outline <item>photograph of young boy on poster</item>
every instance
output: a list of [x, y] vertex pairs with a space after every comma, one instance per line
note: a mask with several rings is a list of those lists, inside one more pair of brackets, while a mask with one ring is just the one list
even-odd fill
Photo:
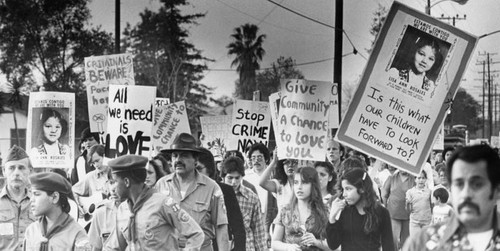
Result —
[[70, 152], [70, 148], [68, 144], [68, 122], [66, 118], [68, 117], [69, 109], [67, 108], [33, 108], [33, 122], [32, 144], [31, 142], [32, 147], [30, 152], [32, 157], [45, 156], [69, 156]]
[[405, 31], [399, 47], [390, 67], [389, 74], [393, 88], [398, 89], [410, 96], [425, 102], [434, 96], [435, 89], [439, 86], [438, 77], [443, 65], [443, 61], [452, 45], [412, 26], [408, 25]]

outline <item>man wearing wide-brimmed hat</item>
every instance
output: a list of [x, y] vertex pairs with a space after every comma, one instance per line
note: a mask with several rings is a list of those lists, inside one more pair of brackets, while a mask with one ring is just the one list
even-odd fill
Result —
[[228, 223], [224, 201], [222, 192], [219, 186], [211, 179], [199, 173], [196, 169], [196, 163], [200, 151], [197, 147], [195, 138], [191, 135], [186, 133], [180, 133], [174, 140], [174, 142], [169, 149], [162, 151], [171, 155], [172, 165], [175, 172], [162, 178], [156, 184], [156, 189], [160, 192], [172, 197], [179, 202], [181, 208], [185, 210], [199, 223], [205, 234], [205, 240], [202, 246], [201, 250], [212, 251], [212, 240], [216, 238], [218, 250], [230, 250], [228, 234]]
[[26, 228], [36, 219], [31, 210], [31, 203], [30, 201], [32, 196], [28, 189], [29, 185], [29, 175], [34, 171], [28, 156], [24, 149], [15, 145], [8, 151], [5, 164], [3, 168], [3, 173], [6, 179], [6, 183], [0, 193], [0, 250], [23, 250], [23, 239]]

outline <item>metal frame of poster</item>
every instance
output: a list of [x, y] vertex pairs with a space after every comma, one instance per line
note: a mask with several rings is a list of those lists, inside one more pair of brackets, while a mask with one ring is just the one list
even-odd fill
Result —
[[446, 113], [450, 108], [464, 72], [477, 42], [478, 38], [395, 1], [389, 12], [385, 23], [380, 32], [353, 99], [335, 138], [340, 142], [384, 161], [396, 167], [414, 174], [418, 174], [432, 148], [436, 134], [445, 119]]
[[75, 97], [74, 93], [54, 92], [31, 92], [29, 100], [29, 111], [28, 118], [26, 148], [34, 168], [72, 168], [74, 164], [74, 147], [75, 137], [74, 133], [75, 119]]

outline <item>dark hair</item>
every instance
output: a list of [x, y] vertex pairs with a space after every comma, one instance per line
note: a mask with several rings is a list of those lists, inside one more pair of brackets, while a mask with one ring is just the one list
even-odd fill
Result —
[[359, 168], [364, 169], [362, 170], [367, 170], [367, 168], [366, 164], [362, 159], [357, 156], [353, 156], [349, 157], [343, 161], [342, 161], [340, 170], [341, 170], [342, 173], [341, 174], [346, 172], [352, 169]]
[[423, 174], [425, 179], [428, 179], [428, 176], [426, 171], [422, 169], [420, 172], [422, 174]]
[[40, 132], [41, 138], [41, 140], [45, 141], [46, 140], [44, 136], [43, 129], [44, 124], [49, 118], [53, 117], [58, 119], [61, 126], [61, 133], [60, 138], [67, 134], [68, 128], [68, 123], [61, 114], [57, 111], [53, 109], [49, 108], [45, 108], [40, 115], [40, 119], [42, 131]]
[[285, 185], [288, 181], [288, 177], [284, 169], [284, 162], [288, 159], [282, 159], [277, 162], [277, 165], [275, 169], [274, 177], [280, 184]]
[[442, 155], [443, 161], [446, 161], [445, 157], [447, 152], [451, 151], [452, 152], [456, 150], [452, 147], [448, 147], [446, 148], [442, 151]]
[[497, 170], [500, 166], [500, 158], [494, 149], [487, 145], [476, 145], [472, 146], [467, 146], [459, 149], [452, 155], [447, 163], [446, 175], [449, 183], [451, 184], [452, 181], [451, 176], [453, 165], [456, 160], [462, 160], [469, 163], [473, 163], [481, 161], [486, 161], [487, 167], [487, 174], [492, 186], [492, 190], [500, 184], [500, 172]]
[[142, 168], [140, 169], [136, 169], [130, 170], [114, 173], [114, 174], [122, 179], [128, 178], [132, 183], [141, 184], [145, 182], [147, 175], [147, 173], [146, 168]]
[[95, 133], [90, 132], [90, 128], [88, 127], [81, 132], [80, 137], [82, 139], [80, 139], [82, 143], [87, 139], [90, 137], [93, 137], [99, 144], [100, 142], [99, 133]]
[[[63, 212], [68, 213], [69, 213], [71, 208], [68, 200], [68, 196], [67, 195], [60, 192], [58, 192], [59, 196], [59, 199], [57, 203], [61, 208]], [[47, 191], [45, 192], [49, 195], [51, 195], [55, 192], [53, 191]]]
[[162, 154], [159, 154], [152, 158], [152, 160], [159, 160], [161, 162], [162, 168], [162, 169], [166, 175], [172, 173], [171, 167], [168, 161]]
[[[326, 238], [326, 227], [328, 220], [328, 214], [326, 206], [324, 205], [321, 193], [318, 173], [315, 168], [306, 166], [304, 167], [300, 167], [294, 175], [300, 175], [303, 183], [311, 183], [311, 193], [310, 197], [309, 202], [311, 213], [310, 217], [313, 217], [315, 223], [309, 231], [317, 238]], [[297, 199], [296, 196], [293, 196], [292, 201], [292, 205], [295, 207], [297, 203]]]
[[360, 200], [364, 200], [365, 204], [364, 210], [365, 210], [367, 217], [363, 228], [365, 233], [368, 234], [377, 230], [380, 224], [380, 220], [377, 215], [376, 209], [380, 204], [377, 199], [377, 194], [373, 188], [373, 184], [371, 179], [367, 172], [363, 169], [359, 168], [355, 168], [349, 170], [345, 172], [339, 180], [339, 191], [343, 194], [343, 189], [341, 185], [342, 180], [346, 180], [350, 184], [357, 188], [357, 191], [361, 197]]
[[157, 181], [162, 177], [166, 175], [167, 175], [163, 169], [163, 167], [158, 164], [158, 163], [153, 160], [155, 159], [152, 159], [147, 162], [153, 167], [153, 168], [156, 174], [156, 181]]
[[438, 71], [441, 65], [443, 58], [439, 44], [436, 40], [431, 38], [425, 37], [418, 37], [414, 47], [413, 48], [411, 56], [411, 61], [407, 63], [409, 63], [412, 69], [414, 69], [413, 61], [418, 50], [426, 46], [430, 47], [434, 50], [435, 54], [435, 60], [433, 66], [425, 73], [427, 77], [433, 80], [435, 80], [438, 74]]
[[225, 159], [222, 164], [221, 177], [225, 177], [228, 173], [237, 172], [241, 174], [241, 176], [245, 176], [244, 161], [241, 159], [237, 157], [232, 156]]
[[245, 160], [243, 155], [240, 151], [236, 150], [228, 150], [230, 151], [226, 151], [223, 157], [223, 159], [225, 159], [231, 156], [234, 156], [239, 158], [243, 160], [243, 161]]
[[95, 145], [93, 145], [88, 151], [87, 155], [87, 159], [88, 163], [91, 163], [92, 161], [92, 157], [94, 153], [96, 153], [100, 156], [103, 157], [105, 153], [105, 147], [103, 145], [97, 144]]
[[253, 152], [258, 150], [259, 151], [263, 154], [264, 158], [266, 163], [268, 163], [270, 158], [270, 153], [268, 148], [262, 143], [256, 143], [251, 146], [250, 147], [248, 151], [248, 158], [250, 159]]
[[438, 188], [433, 192], [433, 196], [438, 199], [441, 203], [446, 203], [448, 201], [449, 195], [448, 191], [444, 188], [440, 187], [442, 188]]
[[332, 180], [328, 182], [327, 186], [327, 190], [330, 194], [334, 195], [336, 191], [335, 187], [337, 182], [337, 175], [335, 172], [333, 165], [329, 162], [328, 161], [324, 162], [316, 161], [313, 166], [314, 166], [315, 170], [318, 167], [325, 167], [328, 173], [332, 178]]
[[207, 170], [208, 176], [213, 179], [214, 179], [215, 172], [216, 166], [213, 155], [208, 149], [201, 147], [198, 148], [202, 153], [199, 154], [198, 158], [198, 162], [202, 163], [206, 168]]

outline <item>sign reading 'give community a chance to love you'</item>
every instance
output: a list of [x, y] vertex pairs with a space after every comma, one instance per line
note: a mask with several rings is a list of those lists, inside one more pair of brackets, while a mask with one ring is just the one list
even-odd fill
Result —
[[286, 79], [281, 81], [281, 90], [279, 102], [278, 122], [277, 128], [275, 134], [278, 150], [277, 154], [279, 159], [291, 158], [296, 159], [318, 161], [324, 161], [326, 152], [326, 144], [329, 127], [329, 118], [333, 94], [337, 92], [337, 88], [333, 84], [328, 82], [312, 81], [301, 79]]
[[477, 41], [477, 38], [399, 3], [394, 2], [380, 33], [353, 99], [337, 133], [337, 139], [342, 143], [371, 155], [392, 165], [414, 174], [418, 174], [434, 144], [436, 134], [441, 126], [449, 109]]

